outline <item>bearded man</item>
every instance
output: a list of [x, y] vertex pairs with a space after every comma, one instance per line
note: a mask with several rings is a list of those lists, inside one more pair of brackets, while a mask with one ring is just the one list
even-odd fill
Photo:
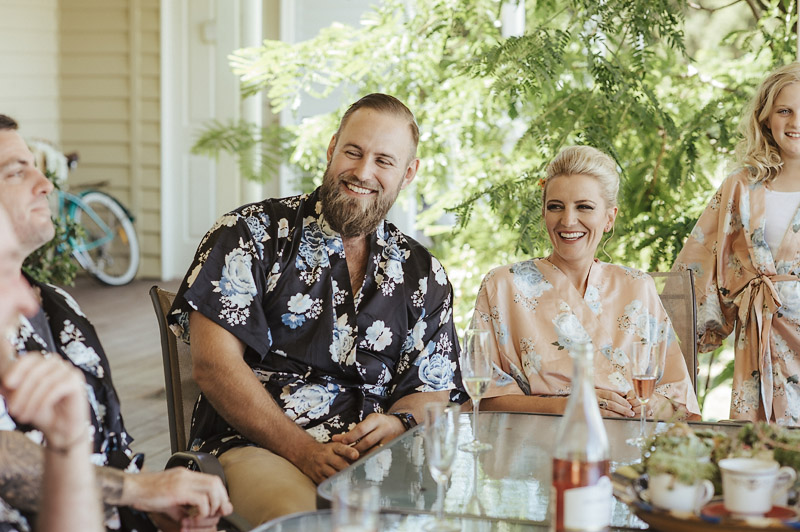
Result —
[[175, 334], [192, 345], [193, 376], [203, 391], [195, 408], [191, 439], [195, 448], [218, 455], [225, 471], [233, 509], [255, 524], [293, 512], [313, 510], [316, 505], [316, 484], [415, 425], [427, 401], [465, 401], [457, 364], [459, 347], [452, 319], [453, 290], [440, 263], [422, 246], [384, 219], [399, 194], [414, 178], [420, 164], [416, 156], [419, 132], [412, 112], [395, 97], [371, 93], [350, 106], [330, 142], [322, 187], [309, 194], [246, 205], [220, 218], [201, 242], [169, 316]]

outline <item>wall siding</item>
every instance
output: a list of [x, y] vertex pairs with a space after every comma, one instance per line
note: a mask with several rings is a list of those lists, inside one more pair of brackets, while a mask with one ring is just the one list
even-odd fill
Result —
[[58, 0], [0, 0], [0, 71], [6, 73], [0, 87], [0, 112], [16, 119], [21, 124], [21, 133], [26, 136], [45, 139], [55, 143], [60, 143], [58, 99], [59, 91], [58, 18], [57, 14]]
[[139, 277], [158, 277], [160, 273], [160, 40], [160, 0], [61, 0], [59, 4], [61, 25], [60, 38], [60, 81], [61, 141], [66, 151], [79, 151], [80, 163], [70, 180], [76, 184], [106, 182], [105, 190], [124, 203], [134, 214], [142, 252]]

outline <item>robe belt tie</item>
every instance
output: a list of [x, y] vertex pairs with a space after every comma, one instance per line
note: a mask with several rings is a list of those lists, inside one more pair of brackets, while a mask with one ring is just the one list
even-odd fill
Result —
[[[767, 356], [772, 324], [772, 316], [783, 305], [774, 284], [776, 282], [800, 280], [797, 276], [787, 274], [771, 275], [759, 274], [750, 281], [734, 300], [738, 310], [738, 319], [741, 327], [747, 334], [748, 338], [757, 338], [757, 352], [748, 354], [748, 358], [742, 362], [742, 367], [745, 371], [745, 375], [749, 376], [757, 369], [760, 374], [761, 397], [767, 420], [771, 419], [773, 403], [773, 377], [771, 356]], [[765, 319], [764, 311], [769, 312], [769, 319]]]

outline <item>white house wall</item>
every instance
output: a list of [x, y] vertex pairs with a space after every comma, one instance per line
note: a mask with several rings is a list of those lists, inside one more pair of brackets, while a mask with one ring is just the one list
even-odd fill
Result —
[[69, 179], [76, 184], [106, 182], [104, 189], [122, 201], [135, 215], [142, 253], [139, 276], [158, 277], [160, 273], [160, 234], [161, 230], [160, 195], [160, 0], [61, 0], [59, 4], [60, 22], [60, 81], [61, 141], [65, 151], [79, 151], [80, 159], [78, 169]]
[[56, 143], [60, 141], [58, 100], [59, 94], [58, 18], [57, 9], [58, 0], [0, 0], [0, 70], [3, 74], [3, 80], [0, 84], [0, 113], [9, 115], [19, 121], [24, 135], [45, 139]]

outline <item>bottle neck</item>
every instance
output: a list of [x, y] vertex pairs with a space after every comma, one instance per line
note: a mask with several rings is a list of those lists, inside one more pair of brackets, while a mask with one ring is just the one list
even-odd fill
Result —
[[593, 362], [594, 352], [591, 343], [574, 345], [570, 352], [573, 363], [573, 375], [572, 388], [556, 439], [557, 444], [554, 453], [554, 458], [595, 462], [608, 459], [608, 441], [596, 396], [593, 372]]
[[592, 344], [580, 344], [575, 349], [569, 352], [573, 362], [572, 395], [577, 396], [576, 399], [592, 399], [596, 398], [593, 373], [593, 353]]

